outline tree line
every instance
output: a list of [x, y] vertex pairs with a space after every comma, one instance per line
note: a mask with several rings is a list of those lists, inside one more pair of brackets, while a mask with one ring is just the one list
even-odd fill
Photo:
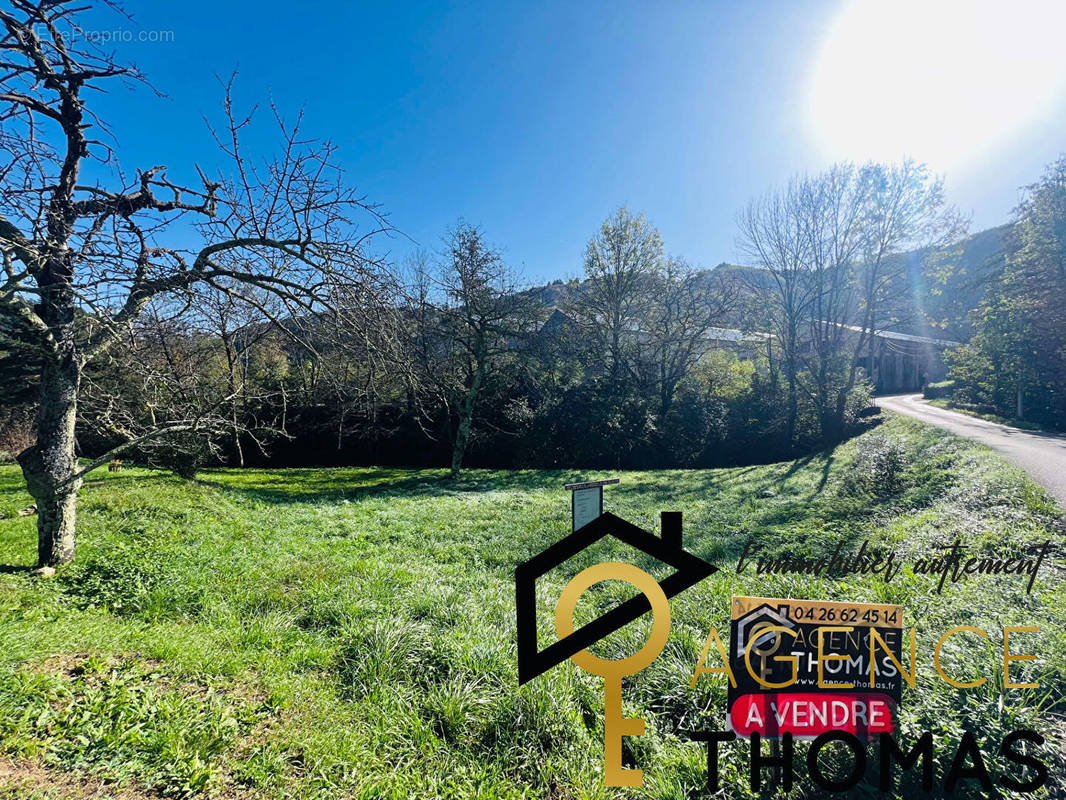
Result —
[[984, 297], [971, 315], [975, 333], [970, 341], [950, 355], [952, 385], [946, 389], [955, 402], [971, 409], [1066, 431], [1066, 198], [1066, 157], [1061, 157], [1047, 167], [1041, 179], [1027, 187], [1014, 215], [995, 269], [990, 272]]

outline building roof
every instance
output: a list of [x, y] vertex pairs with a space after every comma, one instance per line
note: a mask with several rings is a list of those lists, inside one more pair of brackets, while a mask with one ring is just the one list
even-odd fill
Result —
[[764, 332], [755, 331], [747, 332], [739, 329], [715, 327], [711, 327], [707, 331], [704, 337], [710, 340], [716, 341], [741, 342], [763, 340], [767, 338], [772, 338], [772, 334]]
[[[884, 330], [877, 330], [872, 332], [873, 336], [880, 338], [897, 341], [902, 341], [920, 344], [927, 344], [942, 347], [956, 347], [962, 344], [956, 341], [922, 336], [894, 331]], [[860, 332], [863, 330], [860, 326], [848, 325], [844, 325], [848, 329], [856, 332]]]

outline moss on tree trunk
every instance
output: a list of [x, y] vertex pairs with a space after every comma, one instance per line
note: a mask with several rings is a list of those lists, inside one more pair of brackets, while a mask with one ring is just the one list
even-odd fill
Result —
[[42, 371], [40, 398], [36, 427], [37, 442], [19, 455], [19, 461], [30, 493], [37, 504], [38, 566], [54, 566], [73, 561], [75, 550], [76, 500], [81, 481], [75, 478], [77, 467], [75, 452], [75, 421], [80, 367], [71, 347], [61, 358], [47, 361]]

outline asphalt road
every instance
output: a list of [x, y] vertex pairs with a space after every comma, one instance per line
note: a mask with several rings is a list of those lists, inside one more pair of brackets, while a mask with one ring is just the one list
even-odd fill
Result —
[[932, 406], [918, 394], [877, 397], [874, 401], [883, 409], [909, 416], [948, 430], [955, 434], [981, 442], [1001, 454], [1009, 461], [1023, 469], [1066, 508], [1066, 435], [1062, 435], [1024, 430]]

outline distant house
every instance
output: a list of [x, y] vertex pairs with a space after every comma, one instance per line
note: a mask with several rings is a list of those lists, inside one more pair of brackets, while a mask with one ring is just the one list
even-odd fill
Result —
[[[764, 349], [766, 340], [773, 335], [768, 333], [755, 331], [745, 331], [733, 328], [713, 327], [707, 329], [704, 335], [709, 347], [730, 350], [737, 354], [742, 360], [749, 360], [755, 357], [757, 353]], [[538, 330], [538, 337], [562, 337], [579, 335], [577, 326], [560, 308], [553, 308]], [[643, 335], [634, 328], [632, 334], [639, 337]]]
[[[859, 365], [865, 369], [877, 393], [919, 391], [928, 383], [943, 380], [946, 376], [946, 367], [943, 357], [944, 351], [961, 345], [956, 341], [922, 336], [886, 330], [873, 331], [867, 354], [858, 358]], [[766, 349], [767, 340], [774, 335], [764, 332], [751, 332], [727, 328], [711, 328], [707, 334], [708, 342], [714, 347], [732, 350], [743, 360], [751, 359]], [[858, 335], [862, 328], [848, 325], [844, 327]]]

